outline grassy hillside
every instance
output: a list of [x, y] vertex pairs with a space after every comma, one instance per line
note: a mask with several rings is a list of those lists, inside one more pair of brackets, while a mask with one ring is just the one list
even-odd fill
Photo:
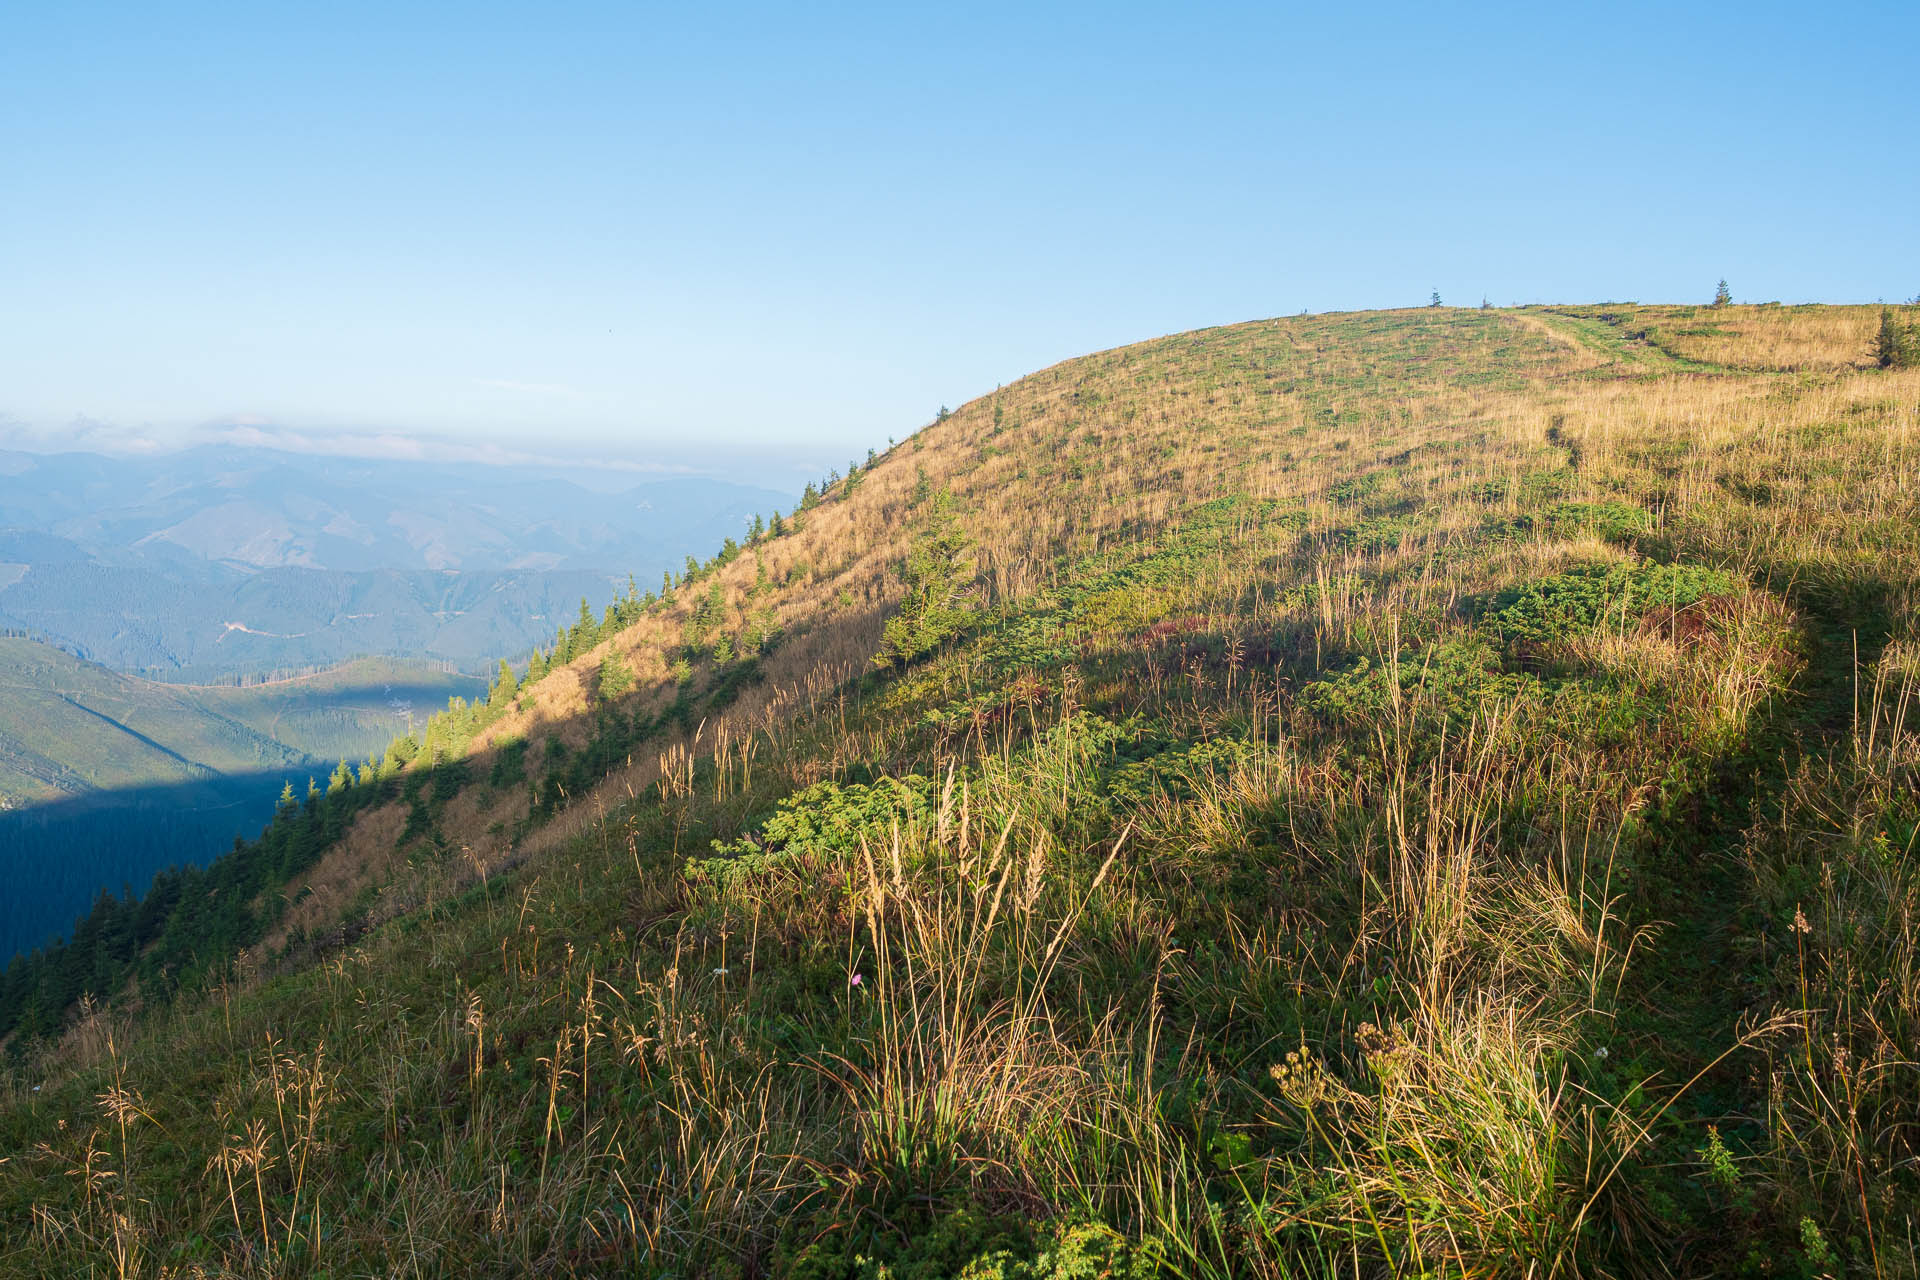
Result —
[[28, 639], [0, 637], [0, 875], [8, 889], [0, 899], [0, 957], [8, 958], [69, 928], [100, 891], [145, 886], [157, 870], [176, 863], [209, 861], [270, 818], [283, 784], [326, 776], [341, 759], [362, 759], [448, 703], [448, 698], [483, 692], [484, 682], [417, 663], [368, 659], [308, 677], [233, 688], [157, 683], [117, 673]]
[[198, 686], [161, 683], [121, 674], [28, 639], [0, 636], [0, 804], [15, 808], [61, 796], [210, 777], [217, 774], [311, 768], [315, 762], [362, 758], [445, 706], [448, 698], [482, 692], [483, 682], [422, 664], [383, 659], [364, 659], [313, 676], [242, 686]]
[[304, 753], [242, 721], [207, 708], [190, 688], [154, 684], [107, 670], [31, 640], [0, 637], [0, 783], [0, 792], [13, 807], [89, 790], [109, 790], [146, 783], [205, 778], [218, 773], [288, 766], [304, 760]]
[[485, 696], [484, 680], [439, 669], [435, 664], [392, 659], [365, 658], [307, 676], [238, 686], [200, 686], [192, 690], [201, 705], [273, 739], [291, 744], [309, 758], [326, 761], [363, 759], [445, 707], [449, 699]]
[[[1866, 368], [1877, 308], [1616, 307], [1305, 316], [1189, 333], [1066, 362], [978, 400], [826, 488], [824, 498], [531, 672], [281, 819], [233, 861], [202, 927], [169, 906], [111, 924], [94, 987], [9, 984], [13, 1062], [0, 1086], [0, 1265], [23, 1274], [1053, 1276], [1086, 1275], [1914, 1275], [1920, 1268], [1920, 843], [1920, 630], [1920, 374]], [[54, 1016], [82, 988], [113, 999]]]

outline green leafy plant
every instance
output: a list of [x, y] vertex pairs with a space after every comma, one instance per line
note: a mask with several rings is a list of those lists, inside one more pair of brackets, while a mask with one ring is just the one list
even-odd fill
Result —
[[1730, 595], [1736, 589], [1733, 579], [1723, 571], [1685, 565], [1649, 564], [1588, 565], [1501, 592], [1485, 603], [1482, 620], [1489, 629], [1511, 642], [1535, 644], [1557, 641], [1604, 623], [1624, 627], [1655, 611], [1664, 611], [1670, 616], [1709, 597]]

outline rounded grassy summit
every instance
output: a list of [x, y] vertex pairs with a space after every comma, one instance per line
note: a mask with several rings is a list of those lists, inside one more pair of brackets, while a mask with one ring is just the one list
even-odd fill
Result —
[[279, 812], [264, 835], [172, 890], [118, 905], [0, 979], [0, 1273], [40, 1276], [662, 1275], [807, 1277], [1913, 1275], [1920, 1264], [1920, 884], [1919, 373], [1877, 360], [1880, 308], [1727, 306], [1414, 310], [1287, 318], [1181, 334], [1061, 363], [965, 405], [662, 582], [566, 629], [530, 666]]

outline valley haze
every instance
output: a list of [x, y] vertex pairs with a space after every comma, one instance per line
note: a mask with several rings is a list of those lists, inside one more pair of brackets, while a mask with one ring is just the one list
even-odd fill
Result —
[[332, 663], [364, 655], [430, 657], [484, 672], [501, 658], [521, 655], [572, 618], [583, 596], [597, 613], [633, 576], [649, 585], [726, 536], [743, 537], [752, 515], [792, 506], [793, 494], [696, 476], [646, 480], [612, 492], [590, 490], [569, 479], [496, 466], [315, 456], [227, 446], [202, 446], [159, 456], [0, 452], [0, 626], [26, 631], [113, 667], [163, 678], [202, 679]]

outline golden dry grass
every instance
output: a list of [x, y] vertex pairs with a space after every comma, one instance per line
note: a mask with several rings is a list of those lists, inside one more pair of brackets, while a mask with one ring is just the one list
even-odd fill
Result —
[[[1722, 498], [1729, 475], [1751, 467], [1775, 487], [1794, 482], [1773, 464], [1782, 455], [1825, 466], [1798, 446], [1799, 434], [1882, 409], [1915, 375], [1841, 377], [1817, 387], [1681, 374], [1661, 378], [1589, 379], [1577, 375], [1609, 367], [1608, 357], [1543, 313], [1409, 312], [1262, 321], [1168, 338], [1062, 363], [973, 402], [886, 453], [850, 497], [809, 511], [802, 531], [766, 543], [717, 573], [735, 610], [762, 570], [776, 585], [770, 604], [788, 642], [763, 664], [766, 678], [703, 731], [740, 736], [803, 708], [812, 712], [866, 666], [897, 590], [889, 568], [905, 552], [908, 496], [922, 477], [959, 495], [978, 543], [983, 595], [988, 602], [1019, 599], [1049, 583], [1052, 561], [1156, 530], [1185, 509], [1229, 492], [1305, 503], [1315, 519], [1337, 524], [1342, 508], [1323, 499], [1331, 478], [1405, 457], [1407, 495], [1454, 489], [1473, 476], [1499, 483], [1562, 460], [1550, 427], [1607, 464], [1624, 445], [1643, 453], [1653, 439], [1687, 452], [1672, 492], [1676, 505]], [[1614, 308], [1673, 354], [1743, 368], [1852, 370], [1861, 366], [1877, 307]], [[593, 672], [610, 648], [623, 654], [640, 680], [628, 707], [658, 711], [673, 697], [668, 665], [690, 606], [684, 599], [610, 639], [521, 695], [521, 705], [475, 740], [478, 751], [512, 739], [583, 746], [589, 733]], [[1911, 413], [1884, 438], [1896, 471], [1833, 494], [1849, 506], [1828, 519], [1821, 503], [1782, 493], [1782, 534], [1799, 537], [1810, 520], [1858, 537], [1863, 502], [1902, 509], [1913, 457]], [[680, 744], [670, 741], [631, 760], [525, 840], [527, 854], [556, 849], [658, 779], [662, 754]], [[465, 849], [499, 845], [488, 829], [525, 816], [494, 805], [483, 824], [451, 816], [444, 833]], [[1406, 321], [1450, 336], [1445, 354], [1410, 354]], [[1496, 361], [1504, 376], [1498, 385], [1463, 388], [1452, 375]], [[368, 883], [329, 858], [330, 902]], [[1470, 508], [1446, 506], [1428, 539], [1478, 519]], [[1390, 362], [1398, 384], [1384, 395], [1368, 381]], [[1402, 585], [1377, 607], [1415, 607]], [[377, 879], [391, 867], [357, 859]]]
[[1862, 306], [1801, 306], [1788, 308], [1734, 305], [1688, 314], [1687, 309], [1651, 310], [1650, 318], [1658, 321], [1655, 340], [1678, 356], [1742, 370], [1838, 370], [1864, 367], [1869, 361], [1872, 341], [1879, 322], [1879, 308]]

